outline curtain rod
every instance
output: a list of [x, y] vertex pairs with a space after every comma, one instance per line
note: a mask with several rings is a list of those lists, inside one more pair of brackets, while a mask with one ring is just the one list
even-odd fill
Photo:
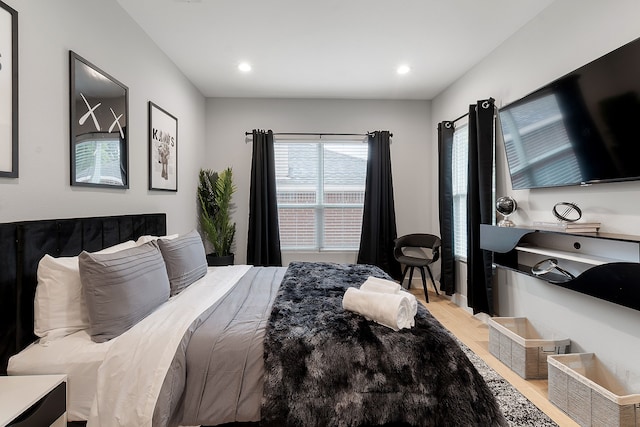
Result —
[[[496, 101], [495, 100], [495, 99], [491, 97], [490, 98], [484, 101], [483, 102], [483, 108], [487, 108]], [[452, 124], [468, 116], [469, 114], [468, 112], [451, 121]]]
[[[369, 136], [373, 135], [373, 132], [361, 133], [314, 133], [292, 132], [283, 132], [275, 133], [274, 131], [273, 135], [289, 135], [312, 136], [358, 136]], [[252, 135], [252, 132], [245, 132], [245, 136]], [[392, 133], [389, 133], [390, 137], [394, 137]]]
[[451, 123], [454, 123], [468, 116], [469, 114], [470, 113], [466, 113], [457, 118], [452, 121]]

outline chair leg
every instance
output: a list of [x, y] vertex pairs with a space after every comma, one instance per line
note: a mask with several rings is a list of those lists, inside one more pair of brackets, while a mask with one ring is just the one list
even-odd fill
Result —
[[420, 267], [420, 271], [422, 279], [423, 289], [424, 289], [425, 299], [427, 303], [429, 302], [428, 293], [426, 283], [426, 281], [424, 269], [423, 267]]
[[412, 266], [411, 265], [410, 270], [409, 281], [407, 287], [407, 289], [410, 289], [411, 287], [412, 279], [414, 271], [414, 267]]
[[430, 266], [426, 266], [428, 272], [432, 283], [434, 288], [437, 295], [440, 295], [437, 288], [436, 283], [433, 276], [431, 271], [429, 267]]
[[[405, 266], [403, 273], [402, 278], [400, 282], [401, 287], [404, 288], [403, 284], [406, 277], [407, 271], [409, 270], [409, 266]], [[410, 287], [410, 284], [407, 286]]]

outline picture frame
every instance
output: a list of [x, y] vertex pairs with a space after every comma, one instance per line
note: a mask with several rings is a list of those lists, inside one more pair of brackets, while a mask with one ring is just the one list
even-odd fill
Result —
[[151, 101], [149, 101], [148, 106], [149, 126], [148, 130], [149, 148], [149, 190], [156, 190], [177, 192], [178, 142], [178, 120], [175, 116]]
[[128, 133], [128, 87], [117, 80], [73, 51], [69, 51], [70, 69], [70, 173], [70, 185], [76, 186], [129, 189]]
[[18, 134], [18, 17], [18, 12], [0, 0], [0, 177], [18, 178], [19, 157]]

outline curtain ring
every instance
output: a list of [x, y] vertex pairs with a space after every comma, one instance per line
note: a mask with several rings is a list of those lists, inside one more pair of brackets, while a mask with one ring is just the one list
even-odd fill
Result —
[[486, 101], [483, 101], [481, 105], [483, 109], [486, 109], [490, 107], [490, 104], [488, 100], [484, 100]]
[[448, 129], [452, 127], [452, 123], [448, 121], [444, 123], [445, 128], [447, 128]]

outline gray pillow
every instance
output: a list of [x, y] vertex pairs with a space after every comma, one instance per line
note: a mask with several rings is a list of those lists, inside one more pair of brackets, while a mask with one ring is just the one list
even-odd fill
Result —
[[198, 232], [194, 230], [191, 232], [173, 239], [159, 239], [158, 244], [165, 262], [170, 284], [171, 291], [171, 296], [176, 295], [197, 280], [205, 276], [207, 272], [207, 262], [203, 242]]
[[156, 242], [150, 242], [140, 246], [110, 254], [102, 254], [83, 252], [79, 255], [79, 271], [89, 318], [89, 332], [94, 342], [105, 342], [122, 334], [168, 300], [170, 288], [165, 265]]

